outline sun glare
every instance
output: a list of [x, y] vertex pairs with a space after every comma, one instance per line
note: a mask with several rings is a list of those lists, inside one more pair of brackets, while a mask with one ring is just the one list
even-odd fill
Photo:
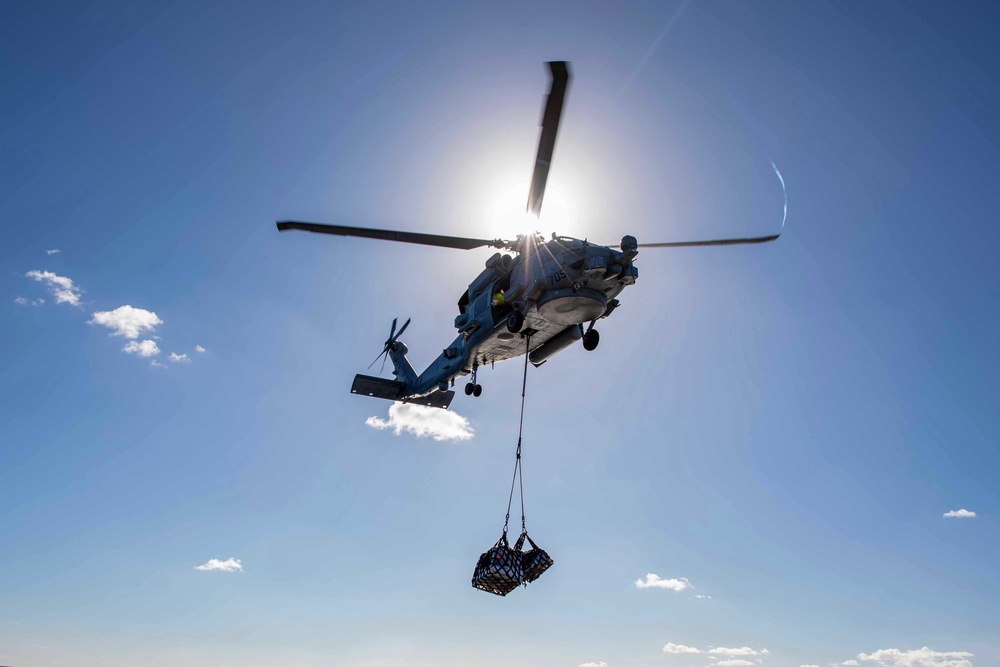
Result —
[[525, 210], [529, 187], [528, 180], [521, 178], [512, 178], [499, 183], [492, 191], [492, 203], [487, 212], [488, 227], [491, 234], [503, 239], [513, 239], [519, 234], [541, 233], [547, 237], [552, 231], [563, 235], [571, 233], [573, 214], [567, 199], [556, 184], [550, 181], [547, 186], [541, 214], [538, 218]]

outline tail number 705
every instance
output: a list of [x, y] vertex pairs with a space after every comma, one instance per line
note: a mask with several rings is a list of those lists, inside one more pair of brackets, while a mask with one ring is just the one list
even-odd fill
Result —
[[561, 269], [547, 276], [547, 281], [549, 286], [553, 286], [566, 279], [567, 277], [565, 271]]

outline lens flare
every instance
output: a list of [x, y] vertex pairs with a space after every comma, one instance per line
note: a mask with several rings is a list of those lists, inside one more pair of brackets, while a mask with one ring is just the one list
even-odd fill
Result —
[[782, 231], [787, 217], [787, 202], [788, 202], [785, 182], [781, 174], [773, 160], [770, 163], [781, 184], [782, 188], [784, 202], [783, 211], [783, 217], [781, 225], [781, 229]]

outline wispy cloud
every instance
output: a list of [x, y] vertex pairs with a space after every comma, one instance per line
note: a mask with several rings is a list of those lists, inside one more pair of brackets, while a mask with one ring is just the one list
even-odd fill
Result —
[[217, 559], [211, 559], [205, 563], [194, 568], [200, 571], [215, 571], [230, 572], [243, 571], [240, 559], [230, 558], [224, 561]]
[[714, 667], [754, 667], [755, 663], [749, 660], [741, 659], [728, 659], [726, 660], [721, 660], [715, 663], [714, 662]]
[[842, 662], [841, 665], [849, 667], [856, 667], [860, 664], [855, 660], [851, 659]]
[[130, 305], [123, 305], [112, 311], [99, 311], [94, 313], [90, 322], [112, 329], [112, 335], [135, 339], [143, 334], [152, 332], [164, 322], [153, 312], [139, 308], [135, 308]]
[[64, 276], [60, 276], [50, 271], [46, 271], [32, 270], [27, 272], [25, 276], [39, 282], [45, 283], [55, 298], [57, 304], [64, 303], [75, 306], [79, 306], [82, 289], [69, 278]]
[[691, 586], [690, 582], [684, 577], [678, 578], [664, 579], [653, 573], [647, 573], [645, 580], [639, 579], [634, 582], [634, 586], [638, 589], [647, 589], [654, 588], [671, 590], [678, 592], [685, 590]]
[[145, 340], [138, 342], [133, 340], [127, 343], [121, 350], [129, 354], [134, 354], [140, 357], [146, 358], [155, 356], [161, 353], [155, 341], [151, 340]]
[[972, 667], [972, 663], [967, 658], [975, 657], [972, 653], [960, 651], [939, 652], [926, 647], [914, 650], [902, 650], [897, 648], [881, 649], [869, 654], [862, 653], [857, 656], [859, 660], [876, 662], [886, 667]]
[[977, 516], [976, 512], [968, 510], [963, 508], [964, 509], [952, 510], [947, 512], [943, 514], [943, 518], [974, 518]]
[[[151, 360], [151, 366], [162, 368], [167, 367], [153, 358], [161, 353], [158, 343], [159, 337], [156, 333], [163, 321], [155, 312], [125, 304], [113, 310], [93, 312], [88, 322], [109, 329], [112, 336], [126, 338], [129, 342], [121, 349], [126, 353]], [[31, 270], [24, 274], [25, 277], [44, 284], [53, 296], [56, 304], [68, 304], [80, 308], [83, 289], [70, 278], [45, 270]], [[208, 352], [202, 345], [195, 345], [193, 353], [180, 353], [172, 352], [169, 356], [170, 362], [177, 364], [191, 363], [193, 355]], [[18, 296], [13, 299], [16, 305], [27, 307], [37, 307], [46, 303], [46, 299]], [[47, 254], [52, 255], [58, 253], [60, 249], [48, 249]]]
[[608, 667], [607, 663], [603, 661], [598, 662], [592, 662], [582, 663], [577, 667]]
[[698, 648], [677, 644], [670, 642], [663, 647], [663, 652], [674, 654], [697, 654], [702, 652]]
[[396, 436], [405, 431], [419, 438], [430, 437], [438, 441], [462, 441], [472, 439], [474, 432], [468, 419], [453, 411], [411, 404], [393, 402], [389, 408], [387, 420], [369, 416], [365, 423], [371, 427], [379, 430], [392, 429]]
[[755, 649], [745, 646], [736, 648], [716, 647], [709, 649], [708, 653], [713, 654], [731, 656], [751, 656], [766, 655], [769, 653], [768, 649]]
[[693, 597], [696, 599], [712, 599], [712, 596], [708, 595], [699, 594], [695, 594]]
[[[800, 665], [800, 667], [820, 667], [819, 665], [815, 665], [812, 664], [808, 665]], [[844, 664], [846, 664], [845, 662]], [[855, 664], [857, 664], [856, 662]]]
[[56, 248], [57, 249], [49, 249], [45, 250], [46, 254], [50, 256], [61, 252], [60, 249]]

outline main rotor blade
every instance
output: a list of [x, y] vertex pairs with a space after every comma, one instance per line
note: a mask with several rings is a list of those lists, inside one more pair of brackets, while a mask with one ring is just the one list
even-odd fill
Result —
[[298, 230], [350, 237], [358, 237], [460, 249], [472, 249], [487, 246], [499, 248], [507, 246], [503, 240], [489, 240], [409, 232], [323, 224], [317, 223], [293, 221], [281, 221], [276, 223], [279, 231]]
[[670, 247], [709, 246], [724, 245], [753, 244], [769, 242], [778, 239], [781, 233], [773, 235], [758, 237], [724, 239], [705, 241], [672, 242], [660, 243], [641, 243], [637, 245], [641, 248]]
[[526, 210], [538, 217], [541, 208], [549, 169], [552, 159], [557, 132], [569, 78], [568, 63], [562, 61], [548, 62], [551, 73], [552, 80], [542, 120], [542, 128]]
[[397, 318], [394, 318], [391, 325], [390, 335], [389, 336], [388, 341], [392, 341], [393, 340], [393, 336], [395, 332], [397, 323]]

